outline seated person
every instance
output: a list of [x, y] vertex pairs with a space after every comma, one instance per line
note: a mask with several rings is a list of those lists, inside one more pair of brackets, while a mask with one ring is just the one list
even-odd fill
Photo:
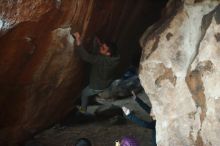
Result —
[[112, 101], [117, 99], [124, 98], [131, 95], [130, 91], [132, 90], [136, 92], [134, 93], [137, 93], [142, 90], [142, 86], [141, 86], [139, 78], [137, 73], [137, 69], [133, 66], [130, 66], [125, 72], [122, 76], [122, 77], [113, 81], [109, 89], [107, 90], [102, 91], [104, 92], [99, 93], [97, 97], [96, 96], [96, 101], [98, 101], [100, 103], [104, 103], [107, 101]]
[[88, 97], [91, 96], [95, 95], [101, 92], [109, 87], [115, 78], [114, 77], [114, 73], [117, 65], [118, 65], [120, 58], [118, 54], [117, 53], [117, 47], [114, 43], [107, 41], [102, 41], [98, 39], [99, 49], [98, 54], [91, 54], [86, 51], [83, 46], [81, 42], [80, 34], [77, 31], [74, 35], [76, 42], [76, 50], [81, 58], [85, 61], [91, 64], [91, 69], [89, 79], [89, 85], [82, 91], [81, 96], [81, 104], [80, 111], [82, 112], [86, 112], [88, 103]]
[[[151, 132], [153, 132], [152, 135], [153, 141], [153, 145], [156, 145], [156, 133], [155, 128], [156, 122], [154, 118], [153, 119], [152, 121], [145, 121], [135, 116], [127, 107], [123, 106], [122, 109], [127, 118], [131, 121], [142, 127], [154, 130]], [[133, 97], [132, 95], [133, 99], [141, 106], [139, 107], [142, 107], [149, 115], [151, 111], [151, 108], [138, 97], [137, 97], [133, 91], [132, 90]]]

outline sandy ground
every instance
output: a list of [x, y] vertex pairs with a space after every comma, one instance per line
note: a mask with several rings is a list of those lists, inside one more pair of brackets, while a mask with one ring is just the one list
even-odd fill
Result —
[[[152, 131], [148, 129], [143, 128], [125, 119], [121, 116], [117, 116], [103, 120], [98, 120], [96, 119], [88, 120], [84, 123], [80, 121], [75, 123], [67, 124], [57, 124], [53, 127], [46, 130], [40, 133], [34, 137], [34, 141], [40, 142], [44, 146], [73, 146], [75, 142], [78, 138], [85, 137], [91, 140], [93, 146], [114, 146], [114, 142], [121, 139], [124, 136], [132, 136], [136, 138], [139, 142], [141, 146], [151, 146]], [[149, 120], [148, 114], [144, 111], [134, 102], [132, 98], [128, 97], [129, 98], [119, 100], [112, 102], [107, 103], [115, 105], [120, 107], [124, 105], [128, 107], [134, 111], [138, 116], [145, 120]], [[149, 101], [146, 97], [143, 92], [137, 95], [141, 98], [147, 103], [149, 103]], [[88, 110], [92, 114], [98, 106], [90, 106]], [[115, 119], [120, 119], [119, 122], [115, 122]]]
[[43, 144], [43, 145], [48, 146], [69, 146], [73, 145], [76, 140], [77, 139], [83, 137], [90, 139], [94, 146], [114, 146], [115, 139], [116, 140], [120, 140], [122, 136], [126, 136], [128, 135], [133, 136], [140, 142], [140, 146], [150, 146], [151, 144], [151, 130], [145, 129], [138, 126], [132, 123], [128, 123], [124, 125], [118, 125], [110, 126], [106, 125], [103, 123], [91, 123], [93, 124], [79, 125], [74, 127], [56, 128], [52, 128], [45, 131], [39, 135], [35, 137], [35, 139]]

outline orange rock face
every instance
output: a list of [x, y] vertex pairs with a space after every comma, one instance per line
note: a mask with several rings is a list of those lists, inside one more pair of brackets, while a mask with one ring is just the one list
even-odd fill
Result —
[[[63, 117], [73, 108], [76, 97], [82, 88], [83, 74], [83, 69], [80, 60], [74, 52], [74, 40], [70, 33], [76, 31], [80, 31], [85, 41], [89, 42], [96, 32], [102, 32], [102, 34], [118, 42], [122, 52], [127, 52], [133, 53], [135, 48], [135, 44], [128, 44], [129, 41], [138, 44], [138, 39], [137, 35], [141, 34], [150, 23], [144, 24], [151, 16], [152, 10], [156, 10], [157, 6], [152, 3], [142, 0], [135, 2], [128, 0], [117, 1], [113, 0], [106, 1], [92, 0], [56, 0], [52, 1], [38, 0], [17, 0], [9, 1], [1, 0], [0, 3], [0, 112], [0, 145], [18, 145], [35, 133], [59, 120]], [[127, 65], [132, 57], [127, 57], [122, 53], [122, 62]], [[153, 14], [159, 15], [159, 12]]]
[[[68, 28], [64, 29], [60, 29], [58, 28], [72, 23], [68, 22], [70, 13], [65, 12], [65, 5], [74, 5], [67, 3], [62, 6], [48, 1], [38, 0], [40, 1], [21, 1], [13, 2], [5, 1], [1, 4], [2, 14], [1, 18], [4, 23], [2, 26], [1, 31], [2, 36], [0, 40], [1, 47], [0, 48], [0, 79], [0, 108], [1, 112], [0, 117], [0, 145], [16, 145], [39, 130], [53, 123], [63, 117], [72, 109], [75, 98], [73, 97], [80, 93], [79, 92], [82, 87], [82, 69], [79, 61], [74, 53], [73, 44], [73, 39]], [[77, 12], [84, 18], [87, 12], [85, 7], [85, 13]], [[88, 6], [88, 4], [80, 2], [78, 6]], [[76, 20], [74, 22], [80, 26], [83, 22]], [[80, 17], [75, 15], [72, 11], [71, 18]]]

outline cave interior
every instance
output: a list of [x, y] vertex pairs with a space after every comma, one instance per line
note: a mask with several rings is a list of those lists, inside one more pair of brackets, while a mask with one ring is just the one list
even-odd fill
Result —
[[[96, 123], [87, 121], [87, 124], [83, 124], [67, 126], [61, 126], [61, 123], [69, 122], [76, 119], [72, 118], [73, 110], [79, 99], [77, 97], [82, 89], [88, 82], [86, 65], [80, 61], [76, 60], [71, 62], [65, 61], [69, 56], [69, 52], [63, 53], [52, 51], [57, 47], [56, 40], [51, 37], [51, 32], [56, 33], [55, 29], [62, 28], [71, 28], [71, 35], [75, 32], [81, 32], [86, 48], [91, 46], [92, 40], [97, 33], [104, 37], [116, 42], [119, 49], [119, 53], [121, 57], [120, 64], [115, 74], [119, 76], [124, 73], [129, 66], [133, 65], [138, 68], [142, 50], [140, 43], [140, 39], [147, 28], [163, 19], [165, 9], [167, 0], [110, 0], [106, 1], [96, 0], [79, 0], [71, 2], [67, 0], [52, 2], [43, 2], [38, 0], [35, 2], [25, 2], [21, 3], [15, 2], [2, 2], [0, 18], [0, 45], [1, 43], [0, 52], [0, 78], [1, 91], [0, 100], [0, 110], [2, 111], [0, 119], [0, 145], [34, 145], [36, 141], [44, 143], [44, 145], [53, 146], [62, 144], [67, 145], [75, 141], [78, 136], [85, 136], [90, 137], [95, 145], [114, 145], [114, 140], [118, 139], [127, 133], [131, 136], [134, 132], [140, 141], [148, 141], [144, 144], [150, 144], [150, 132], [131, 123], [124, 127], [120, 125], [109, 125], [103, 122], [101, 127]], [[68, 47], [62, 39], [61, 47]], [[32, 10], [36, 8], [36, 13]], [[59, 53], [63, 55], [59, 58]], [[77, 61], [77, 66], [73, 63]], [[120, 132], [125, 129], [128, 131]], [[68, 62], [71, 67], [67, 66]], [[144, 136], [145, 132], [148, 137]], [[71, 136], [71, 131], [74, 131]]]

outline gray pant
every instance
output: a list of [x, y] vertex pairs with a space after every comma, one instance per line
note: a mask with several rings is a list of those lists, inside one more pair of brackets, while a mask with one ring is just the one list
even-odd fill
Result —
[[85, 88], [84, 88], [81, 94], [81, 107], [86, 110], [87, 108], [88, 102], [89, 98], [88, 100], [89, 96], [92, 96], [97, 94], [103, 91], [104, 90], [96, 90], [92, 89], [88, 86]]

